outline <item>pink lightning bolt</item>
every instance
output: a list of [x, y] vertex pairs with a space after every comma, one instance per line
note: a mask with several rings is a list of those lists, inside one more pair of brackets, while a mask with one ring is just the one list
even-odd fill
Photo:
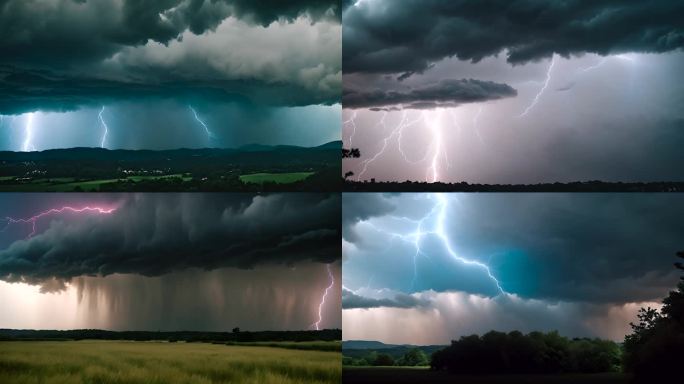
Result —
[[36, 223], [41, 218], [53, 214], [59, 214], [67, 212], [78, 213], [88, 212], [100, 214], [110, 214], [114, 212], [116, 208], [91, 207], [87, 206], [82, 208], [76, 208], [68, 206], [58, 208], [53, 208], [28, 218], [20, 218], [18, 219], [10, 217], [6, 217], [7, 223], [6, 229], [10, 224], [19, 223], [30, 223], [32, 226], [32, 231], [27, 237], [27, 239], [36, 234]]
[[322, 310], [325, 303], [326, 298], [330, 289], [334, 286], [334, 277], [330, 267], [330, 264], [326, 264], [328, 274], [330, 278], [330, 284], [326, 289], [322, 297], [322, 299], [319, 305], [318, 312], [318, 321], [312, 324], [312, 327], [315, 327], [316, 330], [320, 330], [320, 324], [322, 321]]

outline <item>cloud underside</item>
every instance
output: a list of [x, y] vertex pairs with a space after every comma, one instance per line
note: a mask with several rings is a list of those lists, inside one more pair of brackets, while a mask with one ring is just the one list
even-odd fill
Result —
[[360, 1], [356, 6], [347, 6], [343, 15], [343, 58], [345, 73], [402, 73], [407, 76], [415, 72], [423, 72], [435, 63], [449, 57], [476, 62], [486, 57], [504, 53], [511, 64], [522, 64], [559, 54], [566, 57], [588, 53], [604, 55], [628, 52], [654, 53], [681, 49], [684, 44], [684, 3], [677, 1], [614, 1], [596, 2], [584, 1], [554, 2], [493, 0], [476, 2], [459, 0], [406, 0], [399, 7], [387, 0]]
[[[561, 334], [571, 337], [598, 337], [620, 340], [630, 331], [629, 322], [635, 320], [637, 311], [643, 306], [660, 307], [659, 302], [634, 302], [622, 304], [598, 304], [579, 302], [553, 302], [538, 300], [522, 299], [514, 295], [509, 295], [490, 298], [459, 292], [438, 293], [429, 291], [412, 295], [415, 299], [429, 303], [411, 307], [388, 306], [382, 307], [362, 307], [350, 308], [343, 302], [344, 339], [368, 339], [400, 344], [448, 344], [451, 339], [458, 339], [461, 335], [480, 334], [493, 330], [506, 332], [516, 330], [524, 332], [558, 330]], [[407, 329], [411, 329], [410, 334], [402, 331]]]
[[0, 52], [0, 114], [15, 114], [38, 110], [65, 110], [123, 100], [155, 97], [249, 102], [279, 106], [294, 106], [339, 103], [341, 87], [341, 42], [340, 5], [334, 1], [307, 1], [179, 0], [144, 2], [129, 0], [78, 1], [74, 0], [9, 0], [0, 4]]
[[41, 219], [39, 233], [29, 239], [14, 241], [0, 253], [0, 279], [11, 282], [24, 282], [43, 285], [45, 290], [63, 289], [65, 280], [84, 275], [104, 276], [117, 273], [157, 276], [190, 268], [213, 269], [224, 267], [251, 268], [271, 264], [294, 266], [302, 262], [329, 263], [340, 259], [339, 240], [339, 198], [333, 195], [303, 194], [281, 194], [260, 196], [240, 195], [190, 195], [178, 194], [150, 196], [152, 195], [128, 195], [118, 202], [119, 207], [112, 215], [68, 216]]
[[429, 302], [423, 299], [417, 298], [411, 295], [399, 293], [395, 294], [393, 298], [372, 298], [359, 295], [347, 289], [343, 289], [342, 294], [342, 305], [344, 309], [365, 308], [407, 308], [424, 307], [428, 306]]
[[438, 82], [403, 91], [375, 89], [366, 91], [362, 90], [345, 89], [343, 95], [343, 107], [352, 109], [363, 108], [374, 110], [419, 109], [432, 109], [440, 107], [453, 107], [466, 103], [480, 102], [517, 96], [516, 90], [506, 84], [470, 79], [445, 79]]

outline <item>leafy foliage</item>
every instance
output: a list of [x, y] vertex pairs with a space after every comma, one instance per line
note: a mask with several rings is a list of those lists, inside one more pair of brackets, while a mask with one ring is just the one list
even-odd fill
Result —
[[451, 346], [433, 353], [430, 365], [435, 370], [447, 370], [453, 373], [467, 374], [554, 373], [592, 373], [618, 371], [620, 362], [620, 348], [615, 342], [598, 339], [569, 339], [561, 336], [556, 332], [545, 333], [533, 332], [525, 335], [518, 331], [507, 333], [491, 331], [481, 337], [477, 335], [465, 336], [458, 340], [452, 342]]
[[[625, 370], [634, 374], [636, 380], [642, 382], [653, 382], [679, 376], [681, 369], [680, 365], [684, 358], [684, 279], [683, 277], [676, 290], [671, 292], [663, 301], [663, 307], [661, 312], [651, 308], [642, 308], [638, 315], [638, 324], [630, 323], [633, 333], [625, 337], [624, 350], [624, 364]], [[676, 268], [684, 270], [684, 266], [680, 263], [675, 263]], [[684, 258], [684, 252], [678, 252], [677, 257]]]

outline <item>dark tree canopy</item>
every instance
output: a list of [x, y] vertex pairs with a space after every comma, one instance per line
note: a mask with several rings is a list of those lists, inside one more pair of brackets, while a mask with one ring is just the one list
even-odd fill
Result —
[[525, 335], [518, 331], [507, 333], [491, 331], [482, 336], [477, 335], [465, 336], [458, 340], [452, 342], [451, 346], [433, 353], [430, 365], [435, 370], [445, 370], [460, 374], [488, 374], [589, 373], [619, 371], [620, 355], [620, 347], [612, 341], [597, 339], [569, 339], [561, 336], [555, 331], [550, 333], [534, 332]]
[[[684, 277], [675, 290], [670, 292], [664, 300], [661, 312], [651, 308], [642, 308], [638, 315], [638, 324], [631, 323], [633, 333], [625, 337], [624, 350], [624, 366], [625, 370], [634, 374], [636, 380], [640, 382], [656, 382], [681, 375], [681, 364], [684, 359]], [[684, 270], [682, 263], [677, 262], [674, 267]], [[684, 252], [678, 252], [677, 257], [684, 258]]]

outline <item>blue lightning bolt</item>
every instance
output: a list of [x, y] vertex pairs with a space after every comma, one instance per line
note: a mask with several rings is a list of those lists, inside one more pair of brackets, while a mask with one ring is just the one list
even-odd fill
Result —
[[213, 133], [209, 130], [208, 126], [201, 120], [196, 111], [193, 107], [189, 105], [189, 108], [192, 112], [196, 120], [204, 129], [207, 135], [209, 142], [214, 137]]
[[546, 75], [546, 79], [543, 86], [539, 91], [534, 98], [532, 102], [518, 117], [522, 117], [526, 116], [531, 109], [537, 104], [541, 96], [547, 88], [550, 82], [551, 78], [552, 71], [555, 63], [555, 55], [553, 55]]
[[104, 132], [102, 137], [100, 146], [101, 148], [105, 148], [105, 144], [108, 133], [108, 127], [103, 117], [103, 114], [105, 110], [105, 106], [102, 106], [102, 107], [98, 115], [98, 117], [101, 123], [104, 128]]
[[28, 113], [25, 128], [25, 138], [22, 147], [22, 151], [25, 152], [31, 151], [35, 151], [36, 149], [32, 143], [33, 135], [33, 123], [34, 113]]
[[[448, 206], [448, 199], [446, 194], [440, 193], [429, 195], [437, 201], [431, 210], [419, 220], [415, 220], [404, 217], [390, 216], [391, 218], [415, 224], [415, 231], [405, 234], [390, 232], [380, 228], [367, 221], [364, 221], [378, 231], [387, 234], [393, 239], [398, 239], [412, 245], [416, 251], [412, 255], [414, 271], [411, 286], [414, 287], [417, 279], [417, 266], [419, 257], [429, 257], [421, 247], [423, 240], [428, 236], [433, 236], [440, 240], [449, 256], [456, 261], [465, 265], [477, 267], [484, 271], [496, 286], [498, 291], [502, 294], [509, 294], [503, 288], [498, 280], [494, 275], [488, 265], [479, 261], [465, 258], [461, 256], [454, 250], [450, 239], [446, 229], [446, 225]], [[426, 229], [427, 223], [430, 219], [434, 219], [434, 224]]]

